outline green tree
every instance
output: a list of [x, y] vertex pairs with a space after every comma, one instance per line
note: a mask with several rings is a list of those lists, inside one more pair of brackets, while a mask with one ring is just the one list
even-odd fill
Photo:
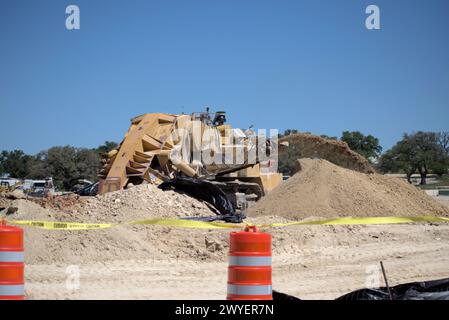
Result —
[[16, 178], [41, 179], [47, 177], [53, 177], [56, 186], [61, 189], [69, 190], [74, 179], [87, 179], [93, 181], [98, 180], [97, 175], [101, 167], [100, 156], [118, 147], [117, 143], [111, 141], [107, 141], [96, 149], [78, 148], [70, 146], [57, 146], [40, 152], [34, 156], [26, 155], [22, 150], [6, 151], [0, 152], [0, 174], [5, 174], [7, 173]]
[[29, 171], [29, 167], [28, 167], [31, 157], [27, 155], [21, 150], [16, 150], [12, 151], [2, 151], [0, 154], [0, 174], [8, 174], [12, 177], [22, 179], [28, 175]]
[[32, 179], [41, 179], [45, 177], [49, 177], [51, 174], [48, 169], [45, 161], [47, 153], [47, 151], [42, 151], [32, 157], [29, 163], [29, 172], [27, 178]]
[[332, 140], [338, 140], [338, 138], [334, 136], [330, 136], [323, 134], [319, 136], [322, 138]]
[[76, 169], [77, 175], [81, 178], [87, 179], [93, 181], [97, 180], [97, 175], [101, 166], [100, 156], [97, 150], [93, 149], [77, 149], [75, 160], [76, 165]]
[[97, 148], [98, 153], [103, 154], [107, 153], [112, 150], [117, 148], [118, 146], [119, 145], [115, 142], [111, 141], [105, 141], [104, 143]]
[[443, 131], [445, 132], [441, 132], [437, 133], [437, 137], [438, 143], [448, 155], [449, 157], [449, 131]]
[[300, 132], [296, 129], [286, 129], [283, 134], [279, 134], [279, 138], [281, 138], [292, 134], [296, 134]]
[[449, 165], [449, 156], [445, 150], [439, 142], [438, 134], [433, 132], [420, 132], [422, 131], [410, 134], [404, 134], [403, 139], [397, 143], [380, 158], [379, 168], [384, 172], [395, 172], [402, 171], [406, 173], [408, 182], [411, 182], [411, 175], [416, 172], [419, 172], [421, 179], [420, 184], [425, 186], [427, 174], [431, 171], [438, 173], [447, 172]]
[[371, 135], [365, 135], [358, 131], [344, 131], [340, 140], [346, 142], [350, 148], [352, 150], [360, 154], [372, 162], [375, 159], [379, 157], [382, 151], [382, 148], [379, 143], [378, 139]]
[[77, 177], [78, 174], [76, 166], [76, 148], [69, 146], [62, 147], [53, 147], [47, 150], [46, 155], [44, 159], [45, 167], [49, 175], [53, 177], [59, 187], [64, 189], [69, 187], [68, 185], [73, 178]]
[[101, 165], [99, 153], [96, 149], [77, 148], [70, 146], [57, 146], [41, 152], [36, 155], [30, 163], [29, 177], [36, 179], [52, 176], [56, 186], [61, 189], [69, 190], [73, 181], [74, 180], [83, 178], [93, 181], [97, 180], [97, 174]]

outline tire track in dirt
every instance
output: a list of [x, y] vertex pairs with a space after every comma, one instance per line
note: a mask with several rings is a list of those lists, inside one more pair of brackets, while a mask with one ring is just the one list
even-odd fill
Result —
[[[298, 227], [274, 231], [277, 238], [280, 234], [287, 240], [280, 243], [273, 252], [273, 288], [278, 291], [290, 294], [305, 299], [333, 299], [346, 293], [366, 286], [367, 274], [367, 267], [372, 265], [377, 266], [380, 260], [384, 261], [388, 277], [391, 285], [421, 280], [426, 280], [449, 277], [449, 225], [405, 225], [387, 226], [368, 226], [351, 229], [340, 227], [330, 233], [321, 228], [310, 228], [302, 229]], [[195, 258], [165, 259], [149, 258], [147, 259], [116, 260], [85, 263], [80, 265], [80, 289], [75, 291], [67, 290], [65, 286], [67, 265], [61, 264], [26, 265], [26, 289], [29, 299], [224, 299], [226, 294], [227, 262], [220, 258], [201, 260]], [[309, 237], [314, 241], [306, 240], [302, 231]], [[383, 280], [379, 279], [382, 286]]]

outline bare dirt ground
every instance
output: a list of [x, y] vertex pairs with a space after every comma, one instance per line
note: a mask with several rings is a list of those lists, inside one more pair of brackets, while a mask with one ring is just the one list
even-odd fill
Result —
[[449, 208], [449, 196], [435, 196], [437, 197], [432, 197], [442, 204], [448, 206]]
[[[273, 249], [273, 288], [278, 291], [296, 296], [303, 299], [332, 299], [354, 290], [365, 287], [369, 274], [377, 267], [380, 260], [384, 262], [391, 285], [421, 280], [428, 280], [449, 277], [449, 224], [421, 224], [416, 225], [352, 226], [299, 226], [272, 230], [275, 245]], [[42, 264], [28, 264], [26, 268], [26, 291], [28, 299], [224, 299], [226, 294], [226, 279], [227, 275], [226, 248], [212, 252], [204, 244], [204, 248], [198, 247], [199, 253], [204, 252], [202, 260], [195, 256], [176, 259], [159, 255], [155, 258], [102, 261], [92, 261], [79, 265], [80, 274], [79, 289], [67, 287], [66, 283], [73, 284], [67, 269], [68, 263]], [[182, 234], [188, 239], [193, 234], [209, 236], [210, 231], [196, 230], [173, 230], [179, 240]], [[228, 231], [213, 231], [218, 242], [226, 240]], [[157, 245], [156, 240], [149, 240], [148, 246]], [[378, 280], [383, 284], [379, 274]]]
[[[25, 227], [26, 292], [28, 299], [224, 299], [226, 295], [227, 260], [229, 230], [180, 229], [163, 226], [139, 226], [121, 225], [111, 229], [74, 231], [47, 230]], [[402, 225], [334, 226], [295, 226], [268, 229], [273, 236], [273, 289], [304, 299], [333, 299], [354, 290], [373, 285], [382, 286], [383, 282], [379, 268], [379, 261], [383, 261], [391, 285], [422, 280], [430, 280], [449, 277], [449, 223], [423, 223]], [[448, 216], [449, 197], [431, 197], [403, 182], [360, 173], [349, 172], [322, 161], [305, 161], [302, 171], [278, 188], [286, 192], [274, 192], [259, 203], [257, 214], [251, 215], [248, 222], [259, 224], [352, 215], [366, 216], [367, 211], [373, 215], [404, 214], [414, 215], [429, 214]], [[4, 206], [16, 208], [8, 219], [92, 222], [124, 222], [135, 219], [146, 219], [154, 217], [214, 216], [206, 204], [174, 192], [164, 192], [150, 185], [141, 185], [128, 190], [76, 201], [64, 198], [48, 199], [42, 203], [24, 199], [6, 200]], [[292, 206], [281, 208], [279, 199], [292, 202]], [[330, 180], [335, 187], [325, 189]], [[304, 192], [319, 195], [309, 198]], [[294, 182], [299, 179], [298, 187]]]

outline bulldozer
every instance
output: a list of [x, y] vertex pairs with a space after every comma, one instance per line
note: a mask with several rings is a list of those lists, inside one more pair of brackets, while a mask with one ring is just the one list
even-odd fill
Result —
[[273, 139], [262, 137], [250, 129], [244, 131], [230, 126], [226, 122], [226, 113], [222, 111], [212, 112], [207, 108], [205, 112], [178, 115], [161, 113], [149, 113], [132, 118], [130, 126], [118, 148], [109, 152], [104, 160], [104, 165], [99, 174], [99, 194], [125, 189], [129, 186], [144, 183], [150, 183], [163, 186], [178, 181], [177, 187], [183, 185], [186, 193], [197, 191], [200, 187], [203, 194], [210, 194], [214, 189], [226, 196], [235, 212], [242, 213], [253, 203], [268, 193], [282, 181], [282, 175], [277, 172], [277, 147]]

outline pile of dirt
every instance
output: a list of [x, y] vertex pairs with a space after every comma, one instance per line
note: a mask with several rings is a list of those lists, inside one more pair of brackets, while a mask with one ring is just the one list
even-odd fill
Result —
[[330, 218], [346, 216], [406, 216], [429, 215], [449, 215], [449, 208], [437, 202], [420, 190], [403, 180], [376, 174], [366, 174], [340, 167], [321, 159], [301, 159], [298, 166], [302, 169], [249, 209], [248, 216], [275, 215], [293, 219], [303, 219], [309, 217], [321, 217]]
[[79, 204], [83, 200], [79, 195], [72, 193], [64, 195], [49, 195], [45, 197], [32, 197], [26, 198], [33, 201], [45, 208], [50, 208], [60, 210], [70, 210], [74, 206]]
[[[223, 249], [222, 241], [214, 238], [206, 233], [195, 234], [191, 231], [183, 231], [188, 235], [176, 236], [179, 231], [168, 227], [121, 225], [113, 228], [101, 230], [82, 230], [76, 231], [46, 230], [30, 227], [25, 228], [26, 263], [82, 263], [92, 261], [100, 261], [122, 259], [134, 259], [154, 257], [196, 257], [203, 259], [215, 254]], [[77, 204], [62, 210], [48, 204], [49, 200], [40, 203], [27, 199], [16, 199], [9, 204], [18, 208], [17, 212], [6, 217], [11, 220], [34, 220], [76, 222], [123, 222], [158, 217], [175, 217], [210, 216], [215, 215], [206, 204], [186, 195], [170, 191], [163, 191], [152, 185], [139, 185], [127, 190], [118, 191], [90, 198], [85, 198]], [[55, 203], [60, 203], [65, 200], [58, 199]]]
[[[80, 197], [76, 195], [66, 195], [41, 198], [17, 199], [10, 204], [19, 208], [18, 212], [21, 219], [37, 220], [42, 219], [42, 212], [46, 212], [43, 218], [62, 219], [63, 217], [66, 221], [79, 222], [121, 222], [158, 217], [179, 217], [210, 216], [214, 214], [207, 203], [195, 199], [187, 195], [173, 191], [164, 191], [151, 184], [142, 184], [131, 188], [92, 197]], [[38, 207], [48, 210], [37, 210]]]
[[5, 197], [4, 197], [0, 195], [0, 210], [2, 210], [10, 206], [11, 201]]
[[103, 219], [110, 221], [118, 222], [154, 217], [184, 217], [207, 216], [215, 215], [211, 208], [206, 202], [198, 200], [180, 192], [172, 191], [163, 191], [156, 186], [151, 184], [141, 184], [128, 189], [104, 194], [94, 197], [90, 197], [83, 201], [72, 209], [84, 218], [95, 217], [96, 220]]
[[375, 171], [365, 157], [351, 150], [345, 142], [337, 140], [328, 139], [313, 135], [304, 133], [299, 133], [297, 134], [292, 134], [279, 139], [279, 143], [288, 142], [289, 148], [280, 146], [279, 153], [279, 159], [280, 163], [285, 163], [293, 175], [297, 170], [295, 167], [297, 159], [304, 158], [318, 158], [327, 160], [339, 166], [364, 173], [374, 173]]
[[6, 207], [10, 206], [14, 200], [25, 199], [36, 203], [45, 208], [49, 208], [66, 211], [78, 204], [82, 201], [81, 197], [73, 193], [61, 195], [48, 195], [44, 197], [35, 197], [29, 196], [21, 190], [17, 189], [15, 191], [0, 194], [0, 207]]

